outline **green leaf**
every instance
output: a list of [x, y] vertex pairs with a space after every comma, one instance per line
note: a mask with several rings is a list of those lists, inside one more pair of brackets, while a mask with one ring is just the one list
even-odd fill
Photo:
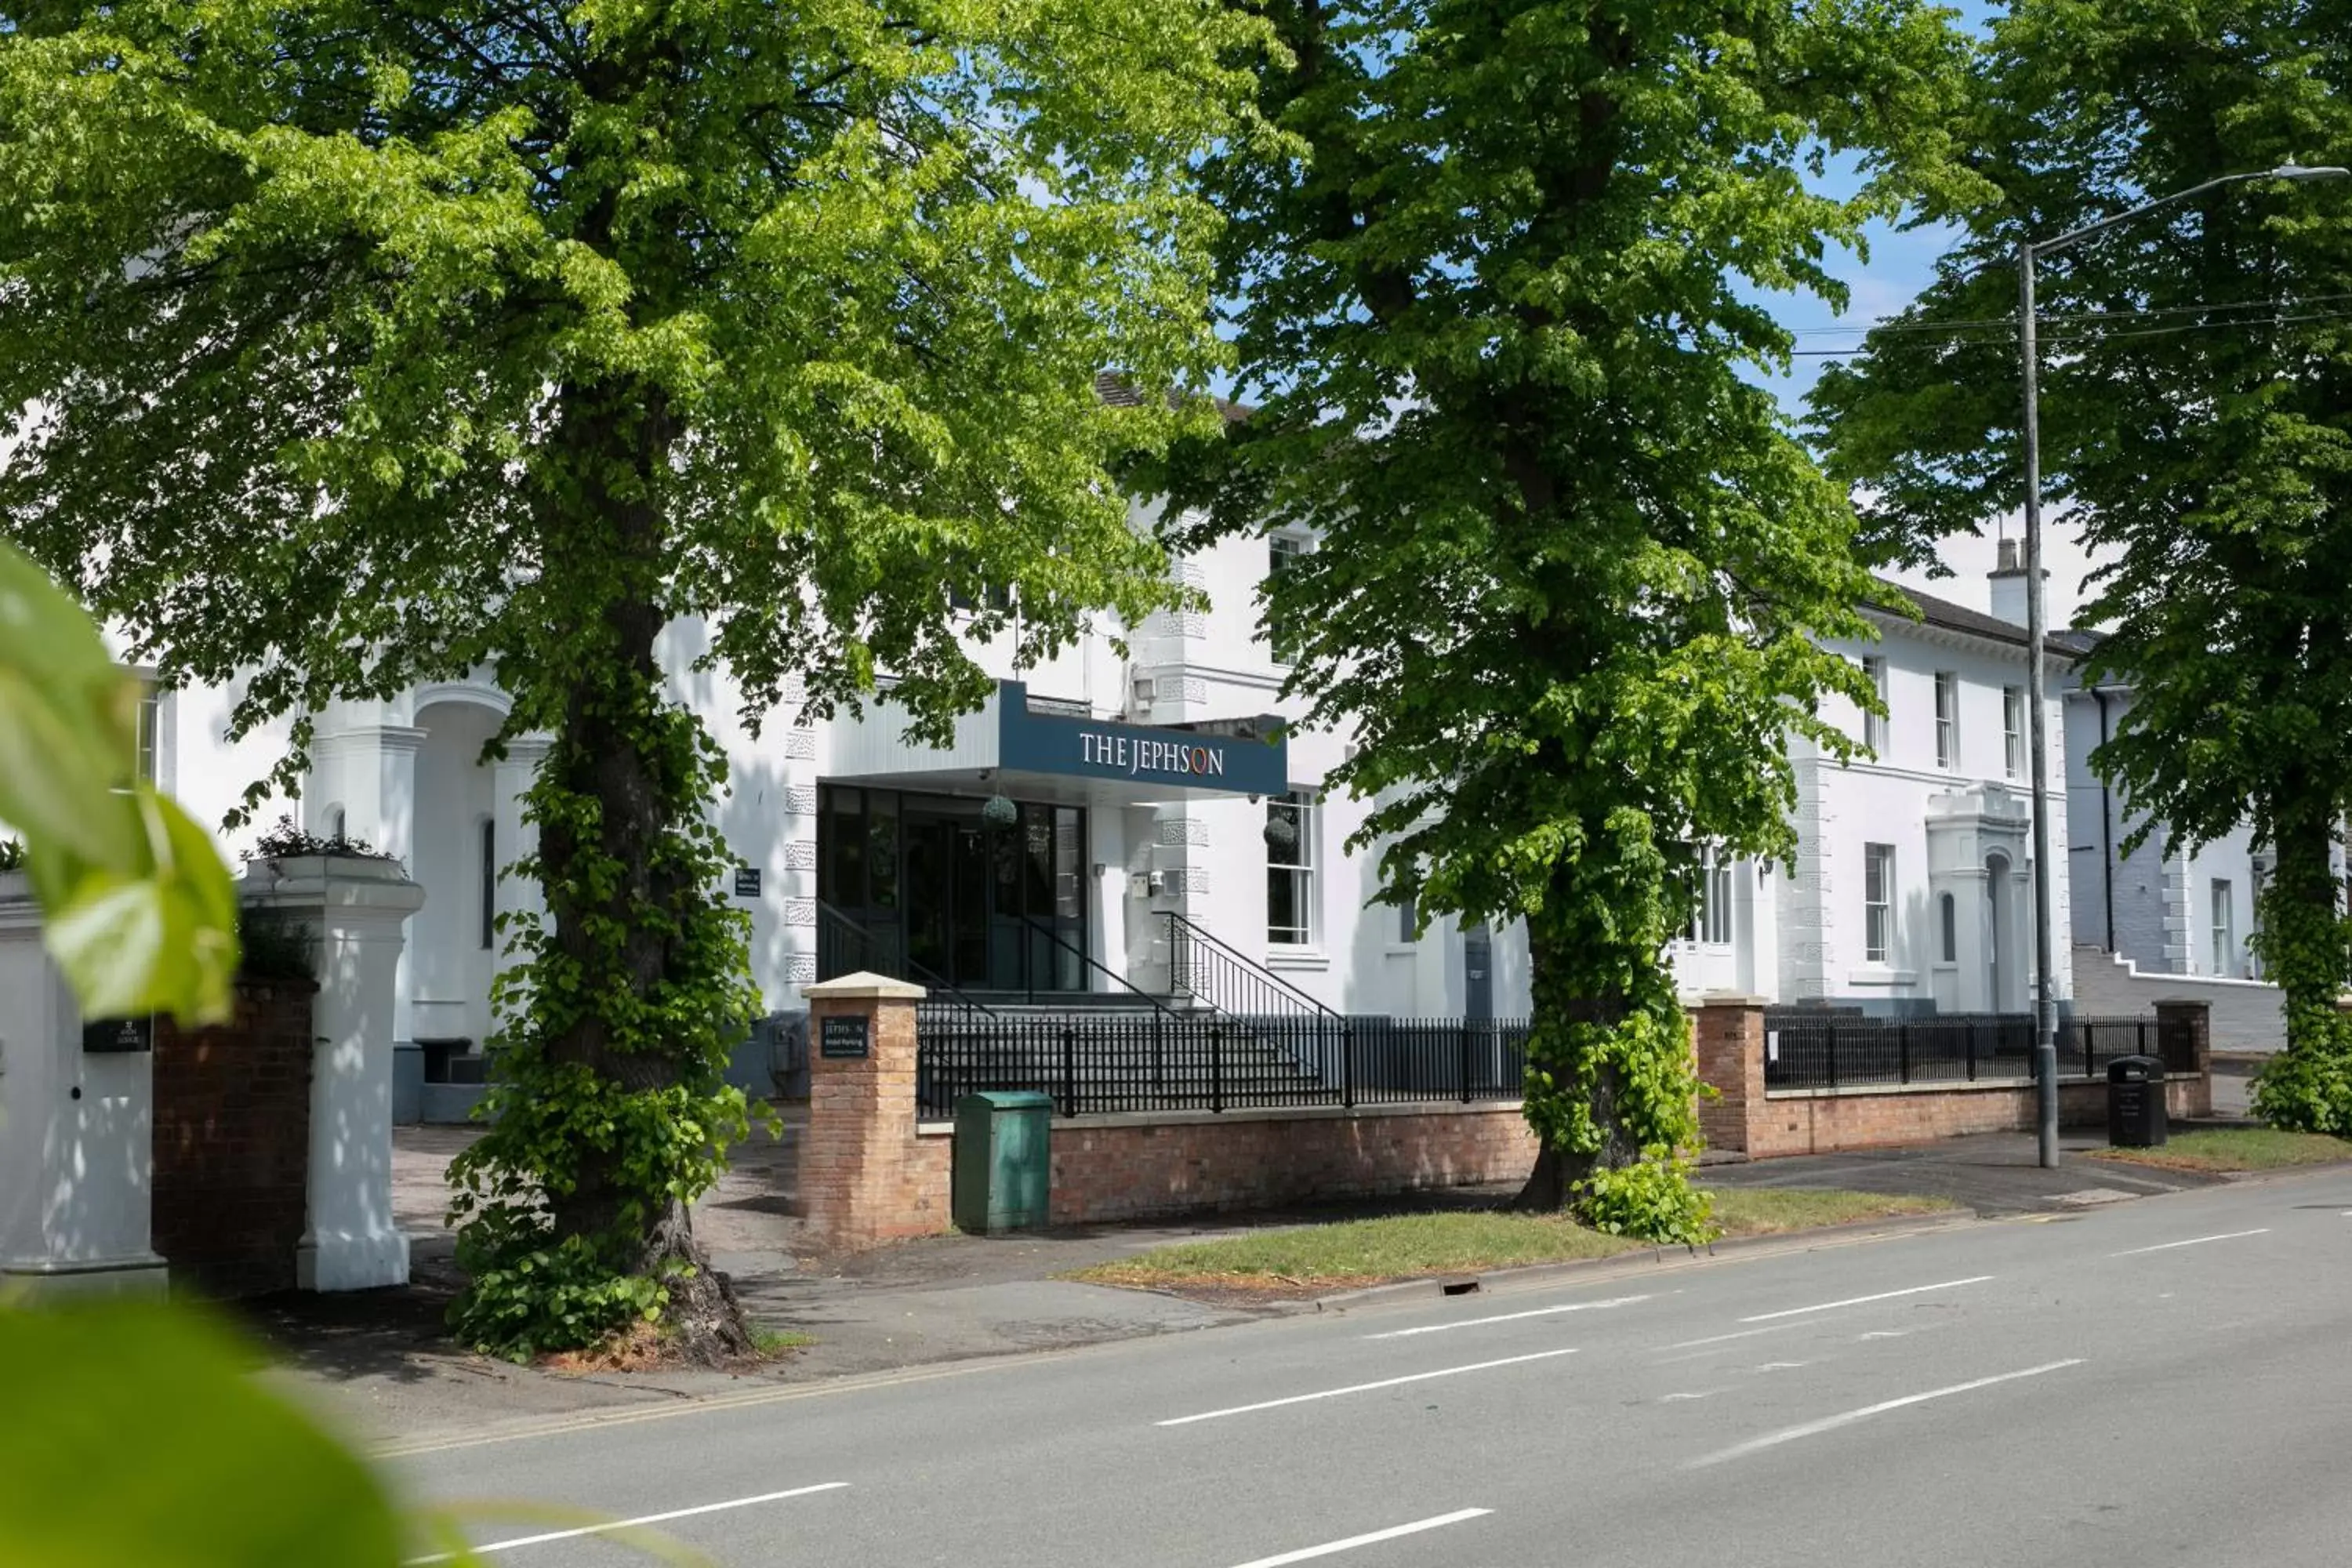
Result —
[[0, 1563], [69, 1568], [389, 1568], [400, 1559], [401, 1531], [383, 1489], [360, 1460], [250, 1375], [251, 1353], [187, 1313], [158, 1304], [117, 1304], [50, 1310], [0, 1310], [0, 1386], [6, 1387], [6, 1419], [0, 1422]]
[[214, 1019], [228, 1015], [237, 959], [236, 896], [232, 880], [210, 837], [174, 801], [142, 784], [130, 796], [148, 829], [147, 841], [162, 848], [131, 871], [79, 861], [52, 844], [36, 838], [27, 863], [46, 913], [45, 940], [89, 1016], [109, 1017], [167, 1011], [184, 1019]]

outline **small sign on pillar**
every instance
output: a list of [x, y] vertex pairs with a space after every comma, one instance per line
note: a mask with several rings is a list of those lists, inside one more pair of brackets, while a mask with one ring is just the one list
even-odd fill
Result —
[[863, 1014], [850, 1015], [833, 1014], [821, 1017], [819, 1053], [824, 1059], [865, 1059], [870, 1053], [870, 1017]]

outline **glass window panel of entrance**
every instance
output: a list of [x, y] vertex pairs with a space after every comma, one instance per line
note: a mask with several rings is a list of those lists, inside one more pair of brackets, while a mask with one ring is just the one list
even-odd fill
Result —
[[984, 821], [979, 799], [824, 785], [820, 804], [819, 896], [828, 907], [820, 935], [820, 966], [829, 973], [863, 966], [898, 972], [923, 984], [1006, 990], [1067, 990], [1086, 988], [1087, 901], [1081, 869], [1087, 852], [1085, 810], [1023, 802], [1013, 825], [999, 829]]

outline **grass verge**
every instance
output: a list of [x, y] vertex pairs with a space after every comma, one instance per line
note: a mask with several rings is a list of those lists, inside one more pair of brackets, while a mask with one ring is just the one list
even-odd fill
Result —
[[2352, 1160], [2352, 1142], [2327, 1135], [2263, 1129], [2209, 1129], [2180, 1133], [2160, 1146], [2147, 1149], [2113, 1148], [2091, 1152], [2094, 1158], [2178, 1170], [2221, 1173], [2265, 1171]]
[[773, 1358], [790, 1351], [805, 1348], [815, 1343], [814, 1336], [796, 1331], [775, 1331], [754, 1324], [750, 1327], [750, 1337], [758, 1354], [763, 1358]]
[[[1470, 1211], [1383, 1217], [1285, 1229], [1162, 1247], [1071, 1273], [1066, 1278], [1101, 1285], [1270, 1295], [1310, 1294], [1399, 1279], [1603, 1258], [1648, 1247], [1650, 1244], [1592, 1230], [1562, 1216]], [[1953, 1207], [1943, 1200], [1822, 1189], [1729, 1189], [1715, 1194], [1717, 1218], [1727, 1237], [1771, 1235]]]

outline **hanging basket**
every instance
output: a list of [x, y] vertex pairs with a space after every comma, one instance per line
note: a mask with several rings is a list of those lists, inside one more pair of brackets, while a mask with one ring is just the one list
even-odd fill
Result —
[[1279, 848], [1288, 848], [1297, 845], [1298, 838], [1297, 827], [1287, 814], [1270, 815], [1263, 828], [1263, 836], [1269, 846]]
[[1019, 808], [1016, 803], [1004, 795], [999, 794], [992, 796], [983, 804], [981, 814], [984, 824], [998, 829], [1008, 829], [1015, 826], [1019, 818]]

